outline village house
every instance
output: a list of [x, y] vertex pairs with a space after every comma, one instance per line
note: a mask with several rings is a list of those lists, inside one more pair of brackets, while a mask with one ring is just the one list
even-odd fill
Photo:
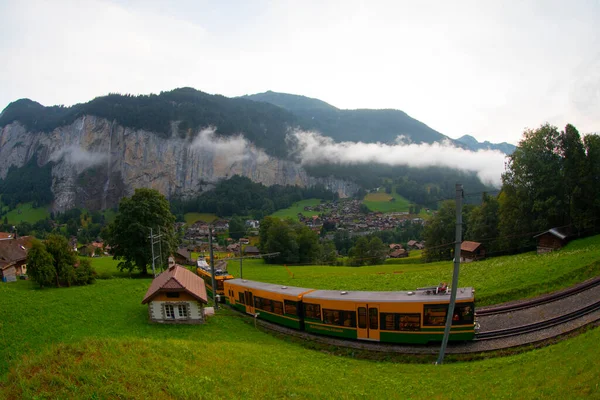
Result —
[[471, 241], [463, 241], [461, 244], [461, 248], [460, 261], [466, 263], [479, 260], [485, 258], [485, 250], [484, 246], [480, 243]]
[[537, 239], [537, 254], [541, 254], [550, 252], [554, 250], [558, 250], [567, 244], [569, 239], [566, 231], [559, 228], [553, 228], [535, 236], [533, 237]]
[[174, 255], [173, 255], [176, 263], [178, 264], [189, 265], [194, 265], [194, 261], [192, 258], [191, 253], [188, 249], [184, 247], [180, 247], [180, 249], [179, 247]]
[[260, 227], [260, 221], [256, 220], [246, 220], [245, 223], [246, 226], [253, 229], [259, 229]]
[[401, 244], [397, 244], [393, 243], [391, 244], [389, 244], [389, 246], [390, 250], [394, 251], [395, 250], [399, 250], [403, 249], [403, 248]]
[[238, 253], [240, 250], [240, 244], [238, 243], [233, 243], [235, 244], [231, 244], [226, 247], [227, 252], [231, 252]]
[[239, 243], [245, 245], [249, 244], [249, 242], [250, 242], [248, 238], [240, 238], [239, 241]]
[[27, 255], [27, 249], [31, 247], [31, 237], [27, 236], [18, 238], [13, 237], [9, 240], [0, 240], [0, 278], [4, 282], [11, 282], [16, 281], [17, 277], [27, 274], [27, 267], [26, 263]]
[[243, 251], [245, 255], [259, 255], [260, 253], [259, 249], [257, 247], [253, 246], [246, 246]]
[[409, 256], [409, 252], [408, 251], [401, 248], [393, 251], [389, 254], [389, 258], [404, 258]]
[[185, 268], [175, 264], [173, 257], [169, 257], [169, 268], [163, 272], [153, 280], [143, 299], [142, 304], [148, 304], [149, 320], [153, 322], [162, 323], [196, 324], [204, 322], [204, 305], [207, 304], [207, 295], [204, 281], [198, 276]]

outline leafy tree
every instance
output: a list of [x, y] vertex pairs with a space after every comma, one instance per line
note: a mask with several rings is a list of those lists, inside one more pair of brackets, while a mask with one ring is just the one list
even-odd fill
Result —
[[74, 273], [74, 266], [77, 261], [76, 255], [69, 245], [67, 239], [63, 236], [55, 234], [50, 234], [45, 242], [47, 252], [52, 256], [56, 282], [56, 286], [60, 287], [60, 283], [63, 282], [69, 286], [73, 283]]
[[484, 193], [482, 197], [482, 202], [481, 206], [475, 207], [471, 210], [467, 217], [468, 223], [465, 233], [465, 240], [469, 240], [481, 242], [485, 242], [488, 253], [490, 253], [497, 249], [498, 230], [499, 218], [498, 212], [499, 210], [499, 202], [497, 198]]
[[372, 265], [382, 264], [387, 257], [387, 250], [384, 244], [380, 238], [375, 236], [370, 239], [369, 243], [368, 256], [367, 260], [367, 264]]
[[336, 262], [337, 260], [337, 253], [335, 245], [332, 241], [325, 241], [325, 242], [322, 246], [322, 254], [321, 261], [326, 264], [332, 264]]
[[366, 237], [362, 236], [357, 241], [353, 247], [348, 251], [349, 261], [350, 265], [357, 266], [365, 265], [369, 256], [369, 242]]
[[27, 261], [28, 275], [41, 287], [54, 285], [55, 277], [54, 260], [51, 254], [46, 249], [43, 243], [37, 240], [32, 241], [32, 246], [27, 253]]
[[79, 261], [79, 265], [74, 271], [73, 284], [78, 285], [85, 285], [94, 283], [95, 279], [95, 272], [91, 265], [91, 262], [87, 259], [83, 259]]
[[456, 211], [455, 201], [451, 200], [443, 202], [438, 212], [428, 223], [424, 230], [424, 236], [426, 243], [426, 247], [424, 251], [424, 257], [427, 262], [451, 259], [452, 255], [453, 246], [455, 239]]
[[299, 246], [297, 240], [297, 235], [295, 230], [290, 227], [292, 221], [274, 218], [269, 223], [267, 231], [267, 238], [263, 247], [264, 251], [268, 253], [279, 252], [280, 254], [274, 257], [267, 258], [267, 262], [274, 263], [295, 263], [299, 262]]
[[176, 248], [174, 229], [175, 216], [170, 211], [168, 200], [156, 190], [144, 188], [136, 189], [134, 195], [130, 198], [123, 198], [120, 203], [118, 214], [105, 232], [107, 243], [111, 246], [114, 260], [122, 260], [118, 265], [119, 270], [133, 271], [135, 269], [146, 275], [148, 266], [152, 263], [151, 247], [149, 236], [151, 227], [156, 235], [160, 232], [161, 236], [159, 240], [163, 259], [159, 261], [159, 265], [166, 265], [167, 256]]
[[246, 229], [245, 222], [242, 218], [238, 216], [234, 216], [229, 222], [229, 235], [232, 239], [237, 240], [241, 238], [245, 235]]

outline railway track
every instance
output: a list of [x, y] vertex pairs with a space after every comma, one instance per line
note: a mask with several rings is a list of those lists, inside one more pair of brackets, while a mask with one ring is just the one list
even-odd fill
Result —
[[600, 300], [594, 303], [572, 312], [557, 317], [534, 323], [515, 327], [478, 333], [476, 336], [477, 341], [498, 339], [535, 332], [562, 324], [584, 316], [595, 311], [600, 310]]
[[573, 287], [527, 301], [514, 304], [509, 304], [484, 308], [476, 310], [476, 315], [479, 317], [489, 316], [499, 314], [512, 312], [550, 303], [555, 301], [564, 299], [579, 293], [583, 292], [600, 285], [600, 277], [596, 277]]

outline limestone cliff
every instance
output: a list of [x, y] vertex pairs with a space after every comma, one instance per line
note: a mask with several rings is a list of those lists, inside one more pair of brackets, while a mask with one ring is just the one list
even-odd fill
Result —
[[131, 195], [135, 188], [147, 187], [156, 189], [168, 197], [173, 195], [192, 196], [212, 187], [218, 180], [236, 175], [244, 176], [266, 185], [296, 185], [304, 187], [320, 183], [344, 197], [350, 195], [358, 189], [354, 184], [333, 178], [325, 179], [310, 177], [299, 164], [269, 156], [249, 143], [236, 157], [228, 157], [226, 148], [219, 151], [194, 141], [192, 137], [182, 138], [180, 132], [176, 132], [175, 124], [170, 138], [164, 138], [151, 132], [127, 128], [105, 119], [92, 116], [82, 116], [72, 123], [55, 129], [51, 133], [27, 131], [18, 121], [0, 128], [0, 178], [4, 178], [10, 166], [21, 167], [37, 153], [40, 166], [52, 161], [52, 189], [55, 198], [54, 211], [62, 211], [75, 207], [84, 207], [90, 209], [101, 209], [116, 206], [122, 197]]

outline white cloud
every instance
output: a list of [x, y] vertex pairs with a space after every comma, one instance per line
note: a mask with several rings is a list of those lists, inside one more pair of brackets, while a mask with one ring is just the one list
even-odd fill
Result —
[[266, 161], [269, 157], [262, 150], [257, 148], [244, 137], [241, 134], [233, 136], [216, 136], [216, 127], [209, 127], [201, 130], [191, 143], [190, 147], [195, 150], [208, 153], [215, 157], [226, 161], [229, 165], [246, 160], [255, 160], [258, 165]]
[[76, 166], [80, 168], [85, 169], [104, 163], [108, 160], [108, 154], [106, 153], [90, 152], [76, 145], [73, 145], [59, 149], [50, 155], [50, 161], [58, 162], [62, 159], [68, 163]]
[[393, 166], [400, 165], [415, 167], [428, 167], [433, 166], [444, 167], [466, 171], [476, 172], [478, 176], [484, 183], [491, 184], [497, 187], [501, 187], [501, 175], [504, 170], [505, 155], [499, 151], [485, 150], [474, 152], [455, 147], [448, 143], [418, 144], [397, 144], [391, 145], [379, 143], [345, 142], [337, 143], [332, 139], [313, 132], [296, 131], [289, 134], [291, 143], [295, 143], [294, 154], [300, 158], [302, 164], [309, 165], [323, 163], [351, 164], [370, 163], [379, 163]]

